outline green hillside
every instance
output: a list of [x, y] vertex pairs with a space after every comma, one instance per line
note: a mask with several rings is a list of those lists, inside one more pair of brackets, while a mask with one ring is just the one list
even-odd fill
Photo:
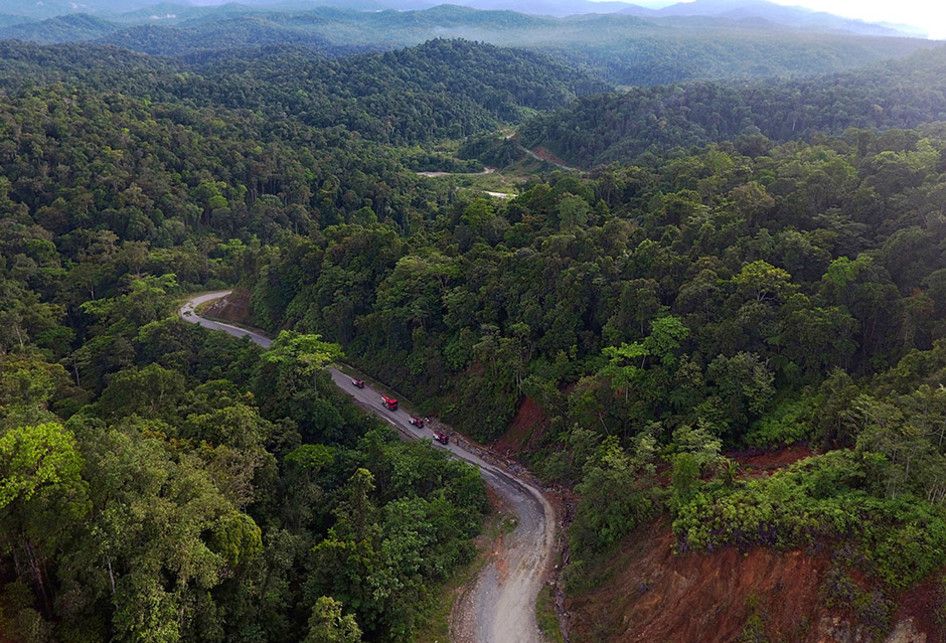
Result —
[[520, 134], [526, 145], [547, 147], [567, 160], [586, 166], [619, 161], [633, 161], [646, 152], [663, 152], [675, 147], [688, 147], [740, 137], [761, 135], [775, 141], [806, 140], [819, 133], [838, 134], [851, 127], [870, 128], [914, 127], [925, 122], [946, 120], [946, 49], [942, 47], [915, 55], [907, 60], [834, 76], [786, 81], [726, 82], [705, 82], [637, 89], [585, 98], [555, 113], [539, 115], [523, 127]]

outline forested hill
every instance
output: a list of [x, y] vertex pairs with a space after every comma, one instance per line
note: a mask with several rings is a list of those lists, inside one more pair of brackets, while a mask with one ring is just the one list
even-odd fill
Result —
[[923, 39], [863, 36], [824, 30], [798, 30], [770, 23], [711, 17], [639, 17], [627, 15], [591, 15], [556, 18], [525, 15], [509, 11], [479, 11], [464, 7], [444, 5], [420, 11], [361, 11], [322, 7], [304, 11], [275, 11], [230, 4], [217, 8], [167, 9], [173, 17], [157, 22], [141, 11], [109, 19], [79, 15], [59, 16], [46, 21], [0, 26], [0, 37], [45, 43], [81, 41], [119, 46], [156, 55], [183, 56], [242, 47], [293, 45], [330, 55], [411, 47], [434, 38], [461, 38], [523, 48], [553, 55], [574, 64], [585, 65], [610, 82], [621, 84], [658, 84], [703, 79], [762, 77], [836, 72], [887, 59], [901, 57], [931, 45]]
[[7, 40], [0, 42], [0, 89], [8, 93], [17, 92], [28, 86], [43, 85], [58, 83], [78, 84], [95, 89], [152, 91], [152, 85], [158, 79], [183, 71], [183, 67], [178, 61], [168, 60], [111, 46], [71, 45], [46, 46]]
[[[121, 29], [115, 29], [95, 40], [95, 44], [116, 46], [157, 56], [185, 56], [214, 51], [225, 51], [239, 48], [278, 45], [302, 47], [326, 55], [341, 55], [376, 49], [372, 47], [356, 47], [332, 43], [319, 34], [305, 33], [282, 29], [266, 21], [253, 17], [233, 17], [195, 27], [154, 24], [138, 25]], [[57, 42], [69, 42], [74, 40], [63, 39]]]
[[664, 151], [674, 147], [689, 147], [759, 133], [775, 141], [808, 139], [817, 133], [839, 133], [850, 127], [880, 128], [905, 127], [946, 119], [946, 46], [918, 53], [908, 59], [837, 75], [784, 81], [708, 82], [633, 89], [625, 93], [587, 97], [553, 113], [536, 116], [522, 128], [521, 135], [525, 145], [546, 147], [569, 162], [589, 166], [618, 161], [632, 161], [649, 151]]
[[6, 25], [0, 16], [0, 34], [6, 37], [12, 37], [23, 40], [44, 43], [50, 43], [92, 40], [104, 37], [116, 31], [116, 26], [106, 20], [85, 14], [76, 14], [59, 16], [40, 21], [29, 21], [22, 17]]
[[342, 124], [371, 138], [401, 143], [436, 137], [458, 137], [523, 118], [525, 109], [546, 110], [565, 105], [577, 97], [608, 90], [607, 85], [576, 69], [540, 54], [460, 40], [434, 40], [409, 49], [333, 60], [317, 59], [302, 50], [272, 49], [263, 55], [225, 56], [202, 67], [207, 82], [199, 87], [194, 83], [175, 92], [188, 97], [188, 91], [207, 91], [211, 96], [194, 95], [196, 99], [212, 97], [214, 101], [237, 107], [286, 110], [308, 124], [323, 126]]
[[119, 90], [165, 102], [186, 101], [198, 107], [221, 106], [252, 111], [273, 120], [288, 116], [307, 125], [321, 127], [342, 126], [364, 137], [387, 143], [404, 144], [433, 139], [461, 137], [521, 120], [529, 111], [563, 106], [581, 95], [609, 90], [607, 85], [580, 71], [536, 53], [459, 40], [434, 40], [411, 49], [331, 59], [301, 48], [275, 47], [201, 56], [190, 61], [153, 58], [111, 47], [84, 45], [40, 46], [20, 43], [0, 42], [0, 85], [15, 92], [32, 83], [81, 82], [104, 89]]

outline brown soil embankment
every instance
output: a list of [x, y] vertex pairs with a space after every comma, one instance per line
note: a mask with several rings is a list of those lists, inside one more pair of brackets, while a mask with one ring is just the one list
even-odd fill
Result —
[[619, 552], [601, 567], [610, 574], [598, 588], [568, 601], [575, 641], [651, 641], [702, 642], [739, 640], [749, 620], [758, 614], [771, 640], [805, 641], [814, 627], [812, 606], [817, 604], [821, 580], [830, 563], [828, 555], [814, 555], [801, 551], [779, 552], [759, 547], [744, 553], [731, 547], [708, 553], [674, 554], [675, 539], [666, 519], [641, 528], [625, 541]]
[[205, 309], [199, 311], [204, 317], [240, 324], [248, 324], [251, 320], [251, 308], [249, 291], [235, 289], [227, 296], [209, 303]]
[[505, 457], [516, 457], [521, 453], [531, 451], [538, 447], [548, 425], [548, 417], [539, 404], [527, 395], [521, 402], [512, 423], [507, 430], [491, 447], [494, 452]]

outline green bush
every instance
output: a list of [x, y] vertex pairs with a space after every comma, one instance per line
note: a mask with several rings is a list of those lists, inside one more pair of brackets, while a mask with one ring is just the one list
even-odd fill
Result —
[[815, 399], [807, 396], [799, 399], [783, 402], [753, 425], [747, 434], [745, 439], [748, 446], [762, 448], [783, 446], [808, 440], [812, 437], [813, 429], [811, 420], [815, 411]]
[[835, 451], [801, 461], [769, 477], [744, 481], [731, 490], [719, 485], [709, 485], [676, 508], [673, 526], [681, 549], [707, 549], [723, 545], [746, 547], [761, 545], [783, 548], [802, 547], [824, 539], [845, 538], [855, 542], [875, 575], [890, 587], [903, 588], [921, 580], [946, 561], [946, 510], [908, 494], [893, 499], [874, 495], [867, 471], [874, 463], [872, 454], [861, 455], [850, 451]]

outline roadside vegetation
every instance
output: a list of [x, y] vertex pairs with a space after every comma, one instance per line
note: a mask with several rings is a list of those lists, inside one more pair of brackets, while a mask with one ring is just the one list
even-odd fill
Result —
[[562, 634], [555, 608], [552, 586], [546, 584], [540, 592], [537, 599], [536, 608], [536, 614], [538, 625], [545, 638], [552, 643], [564, 643], [565, 640]]

